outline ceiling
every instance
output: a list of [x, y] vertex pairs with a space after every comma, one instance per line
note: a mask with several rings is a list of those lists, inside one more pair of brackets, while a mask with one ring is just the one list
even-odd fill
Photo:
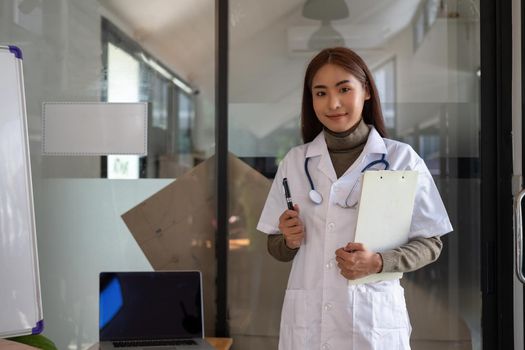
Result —
[[[215, 1], [209, 0], [99, 0], [100, 5], [119, 23], [127, 28], [128, 34], [173, 69], [190, 81], [210, 62], [214, 62], [215, 42]], [[319, 21], [308, 19], [302, 16], [303, 0], [230, 0], [230, 49], [241, 49], [245, 43], [256, 40], [259, 34], [283, 21], [288, 28], [289, 46], [293, 46], [292, 40], [310, 35], [321, 25]], [[372, 48], [380, 45], [408, 25], [421, 0], [345, 0], [349, 10], [349, 17], [331, 23], [344, 36], [346, 45], [352, 47], [366, 46]], [[334, 0], [323, 0], [327, 3]]]

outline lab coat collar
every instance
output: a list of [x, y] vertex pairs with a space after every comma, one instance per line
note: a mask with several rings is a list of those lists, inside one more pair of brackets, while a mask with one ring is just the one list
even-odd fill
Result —
[[307, 145], [307, 149], [306, 156], [307, 158], [314, 157], [327, 153], [327, 147], [323, 132], [322, 130], [316, 137], [316, 138]]
[[363, 151], [364, 154], [383, 154], [388, 155], [387, 149], [384, 140], [374, 127], [371, 125], [369, 125], [370, 131], [368, 139]]
[[[306, 152], [306, 158], [321, 156], [321, 158], [318, 164], [318, 169], [322, 172], [334, 182], [338, 179], [337, 178], [327, 147], [323, 131], [321, 131], [312, 142], [308, 144]], [[384, 140], [373, 126], [369, 125], [370, 132], [361, 156], [365, 156], [369, 154], [387, 154], [387, 149]], [[360, 156], [361, 160], [365, 158]]]
[[337, 177], [329, 155], [323, 131], [322, 130], [312, 142], [308, 144], [306, 154], [306, 158], [321, 156], [318, 165], [318, 169], [334, 182], [336, 181]]

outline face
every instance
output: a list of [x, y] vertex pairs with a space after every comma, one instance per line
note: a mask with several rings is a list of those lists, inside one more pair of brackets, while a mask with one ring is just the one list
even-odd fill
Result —
[[338, 65], [330, 64], [326, 64], [318, 70], [313, 79], [312, 84], [313, 107], [317, 117], [322, 124], [328, 129], [334, 132], [343, 132], [348, 130], [358, 123], [361, 118], [364, 102], [370, 98], [370, 94], [356, 78], [350, 73]]

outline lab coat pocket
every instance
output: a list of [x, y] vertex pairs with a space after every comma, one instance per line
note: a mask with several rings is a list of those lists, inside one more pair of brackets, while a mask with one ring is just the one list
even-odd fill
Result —
[[401, 288], [394, 288], [390, 291], [382, 292], [373, 292], [372, 320], [374, 329], [409, 329], [409, 325], [403, 289]]
[[374, 349], [381, 350], [388, 350], [392, 349], [403, 350], [410, 350], [410, 344], [409, 342], [411, 330], [407, 312], [403, 289], [399, 287], [387, 292], [373, 292], [373, 313], [372, 311]]
[[281, 328], [279, 344], [279, 350], [306, 349], [308, 331], [307, 330], [308, 326], [307, 313], [307, 293], [303, 290], [286, 290], [281, 317]]

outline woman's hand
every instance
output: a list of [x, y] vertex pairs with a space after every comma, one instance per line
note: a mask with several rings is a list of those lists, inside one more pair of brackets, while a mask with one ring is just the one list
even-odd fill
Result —
[[336, 250], [336, 260], [341, 271], [341, 275], [350, 280], [361, 278], [382, 271], [382, 257], [377, 253], [372, 252], [366, 249], [362, 243], [348, 243], [346, 247]]
[[295, 210], [286, 210], [279, 218], [279, 229], [284, 236], [286, 244], [289, 248], [294, 249], [299, 248], [304, 237], [304, 227], [302, 222], [299, 217], [299, 208], [297, 204], [293, 205]]

